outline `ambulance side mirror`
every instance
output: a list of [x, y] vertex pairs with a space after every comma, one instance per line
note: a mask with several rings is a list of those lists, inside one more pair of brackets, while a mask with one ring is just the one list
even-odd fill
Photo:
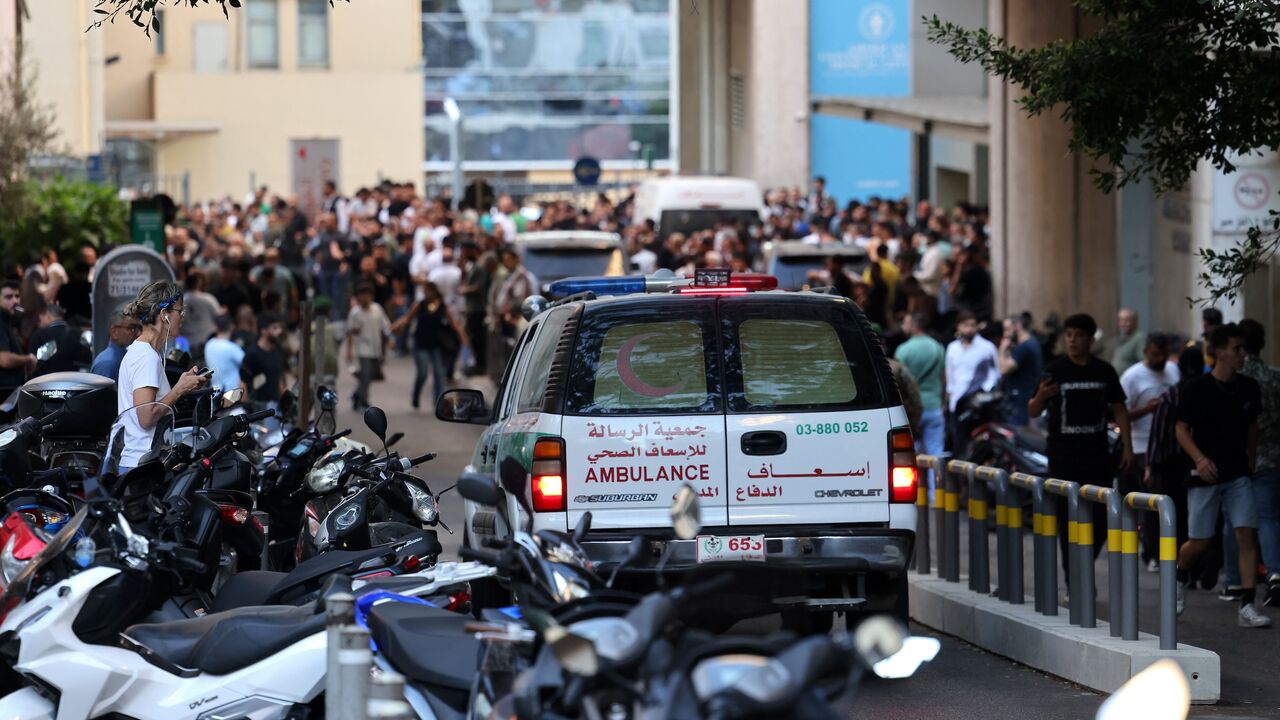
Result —
[[450, 389], [441, 394], [437, 401], [435, 412], [437, 419], [448, 422], [488, 425], [490, 421], [492, 412], [485, 406], [485, 399], [482, 392], [474, 389]]

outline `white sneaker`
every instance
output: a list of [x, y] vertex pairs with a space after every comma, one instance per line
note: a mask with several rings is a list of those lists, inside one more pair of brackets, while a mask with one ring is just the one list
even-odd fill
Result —
[[1269, 628], [1272, 623], [1270, 618], [1262, 614], [1252, 604], [1241, 605], [1238, 614], [1238, 626], [1246, 628]]
[[1148, 573], [1159, 573], [1159, 565], [1158, 560], [1152, 559], [1148, 561], [1146, 568]]
[[1176, 615], [1179, 616], [1185, 611], [1185, 586], [1179, 581], [1176, 585]]

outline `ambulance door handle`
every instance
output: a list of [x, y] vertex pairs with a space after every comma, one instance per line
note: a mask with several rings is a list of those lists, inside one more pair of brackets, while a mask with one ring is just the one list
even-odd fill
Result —
[[756, 431], [743, 434], [741, 438], [741, 448], [743, 453], [749, 455], [778, 455], [786, 452], [786, 435], [779, 431]]

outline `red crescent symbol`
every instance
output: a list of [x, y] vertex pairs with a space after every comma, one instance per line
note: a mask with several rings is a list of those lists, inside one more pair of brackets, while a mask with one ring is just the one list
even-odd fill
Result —
[[662, 397], [681, 390], [684, 385], [683, 381], [676, 385], [661, 388], [650, 385], [641, 380], [632, 368], [631, 355], [636, 345], [648, 337], [658, 335], [658, 333], [644, 333], [631, 338], [623, 343], [618, 352], [616, 363], [619, 379], [629, 390], [641, 396], [655, 398]]

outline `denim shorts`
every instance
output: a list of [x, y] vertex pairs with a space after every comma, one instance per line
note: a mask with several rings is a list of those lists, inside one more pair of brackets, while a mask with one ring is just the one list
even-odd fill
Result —
[[1235, 528], [1256, 528], [1258, 523], [1251, 481], [1247, 475], [1234, 480], [1204, 487], [1187, 487], [1188, 521], [1188, 536], [1193, 539], [1211, 539], [1215, 534], [1218, 515], [1221, 510]]

